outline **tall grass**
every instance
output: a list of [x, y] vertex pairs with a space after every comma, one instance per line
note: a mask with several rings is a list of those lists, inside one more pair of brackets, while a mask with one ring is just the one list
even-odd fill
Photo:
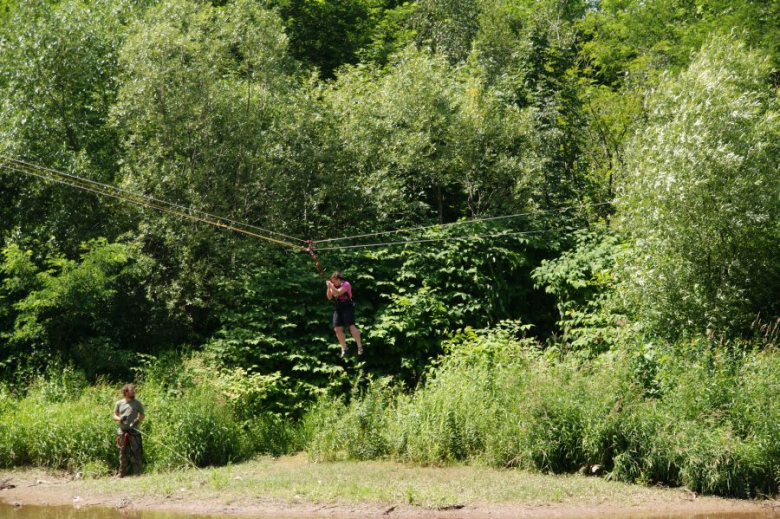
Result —
[[375, 385], [349, 403], [327, 398], [313, 407], [306, 419], [309, 454], [318, 459], [384, 457], [424, 464], [437, 464], [462, 461], [500, 467], [514, 466], [556, 473], [580, 471], [602, 474], [611, 479], [651, 484], [684, 485], [698, 492], [734, 496], [774, 495], [780, 483], [780, 354], [772, 348], [759, 349], [741, 344], [714, 344], [707, 339], [678, 345], [630, 344], [589, 361], [551, 356], [525, 341], [517, 341], [502, 333], [476, 334], [470, 331], [455, 340], [443, 361], [432, 371], [424, 386], [409, 394]]
[[[600, 474], [610, 479], [648, 484], [684, 485], [698, 492], [734, 496], [776, 495], [780, 481], [780, 355], [773, 346], [718, 343], [703, 338], [675, 345], [632, 342], [590, 360], [543, 350], [528, 340], [517, 340], [507, 331], [476, 332], [467, 330], [447, 344], [447, 353], [429, 372], [425, 384], [413, 391], [395, 387], [389, 379], [375, 380], [349, 397], [324, 397], [313, 406], [299, 424], [237, 399], [215, 372], [201, 363], [167, 359], [144, 372], [137, 392], [149, 416], [143, 424], [146, 468], [157, 471], [191, 465], [221, 465], [264, 453], [281, 454], [304, 448], [314, 460], [391, 459], [428, 465], [464, 462], [500, 467], [519, 467], [553, 473], [579, 471]], [[114, 402], [120, 398], [118, 386], [101, 383], [89, 387], [78, 374], [66, 369], [38, 380], [20, 395], [0, 386], [0, 466], [34, 465], [105, 474], [116, 468], [115, 425], [111, 417]]]
[[59, 398], [53, 399], [45, 384], [32, 389], [25, 398], [18, 400], [6, 399], [0, 423], [0, 466], [29, 465], [76, 470], [88, 462], [110, 463], [114, 450], [113, 422], [110, 418], [111, 408], [102, 408], [97, 404], [104, 398], [111, 399], [111, 393], [104, 385], [88, 389], [73, 397], [65, 400]]
[[[259, 413], [251, 420], [239, 420], [231, 405], [221, 394], [218, 379], [207, 379], [187, 373], [187, 366], [179, 365], [181, 376], [173, 380], [168, 372], [164, 383], [159, 376], [149, 376], [137, 389], [137, 397], [144, 405], [147, 418], [141, 425], [144, 442], [144, 459], [147, 470], [155, 471], [187, 466], [221, 465], [246, 459], [257, 453], [287, 453], [299, 442], [296, 426], [275, 415]], [[115, 440], [117, 427], [112, 417], [114, 403], [121, 398], [119, 387], [102, 382], [91, 387], [73, 370], [66, 369], [40, 378], [21, 395], [14, 396], [7, 388], [0, 387], [0, 467], [29, 465], [78, 471], [93, 475], [104, 475], [117, 468], [118, 456]]]
[[349, 459], [364, 460], [380, 458], [390, 453], [390, 447], [387, 442], [388, 432], [388, 420], [387, 407], [394, 401], [395, 391], [387, 384], [389, 380], [385, 379], [371, 385], [369, 389], [360, 395], [355, 394], [349, 404], [345, 404], [342, 398], [322, 399], [304, 417], [301, 433], [309, 455], [313, 459], [319, 461], [333, 461], [341, 459]]

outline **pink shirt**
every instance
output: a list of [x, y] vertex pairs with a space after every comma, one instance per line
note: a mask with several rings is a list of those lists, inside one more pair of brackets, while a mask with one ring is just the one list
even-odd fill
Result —
[[336, 298], [340, 302], [346, 301], [352, 299], [352, 292], [350, 283], [345, 280], [339, 288], [344, 288], [346, 291]]

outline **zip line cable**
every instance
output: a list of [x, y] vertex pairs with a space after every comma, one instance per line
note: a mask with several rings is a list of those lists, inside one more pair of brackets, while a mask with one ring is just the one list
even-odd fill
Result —
[[[134, 194], [128, 195], [126, 191], [115, 189], [102, 189], [94, 186], [104, 186], [103, 184], [92, 182], [88, 183], [79, 177], [68, 175], [62, 175], [57, 178], [59, 172], [50, 173], [54, 170], [33, 167], [27, 168], [0, 162], [0, 167], [12, 171], [28, 174], [45, 180], [59, 183], [101, 195], [132, 203], [141, 206], [151, 208], [183, 218], [208, 224], [216, 227], [241, 233], [276, 244], [302, 251], [306, 251], [305, 247], [252, 232], [242, 228], [190, 214], [173, 208], [151, 202], [148, 198]], [[41, 174], [41, 170], [47, 172]], [[160, 203], [166, 202], [154, 200]]]
[[49, 181], [51, 181], [74, 187], [100, 195], [111, 197], [119, 200], [154, 209], [183, 218], [208, 224], [217, 227], [245, 234], [277, 244], [297, 249], [302, 251], [306, 249], [297, 245], [272, 238], [248, 231], [244, 229], [199, 217], [169, 208], [170, 207], [160, 206], [144, 200], [139, 200], [109, 192], [99, 190], [86, 185], [54, 178], [31, 171], [10, 167], [5, 164], [0, 164], [0, 167], [17, 172], [24, 173]]
[[362, 248], [370, 248], [399, 245], [428, 243], [446, 241], [466, 241], [474, 239], [487, 238], [499, 238], [509, 236], [527, 235], [557, 232], [570, 232], [590, 228], [589, 226], [572, 228], [557, 228], [534, 230], [476, 235], [453, 237], [448, 237], [425, 239], [407, 240], [379, 243], [375, 243], [355, 245], [317, 248], [318, 251], [331, 251]]
[[191, 465], [196, 469], [202, 473], [206, 472], [200, 467], [192, 460], [189, 457], [185, 456], [170, 446], [157, 439], [153, 436], [148, 435], [139, 429], [135, 429], [141, 436], [150, 440], [166, 448], [171, 452], [183, 459]]
[[[547, 213], [563, 212], [579, 208], [609, 205], [611, 202], [578, 205], [552, 209], [460, 221], [441, 224], [405, 228], [380, 232], [318, 240], [305, 240], [183, 206], [150, 196], [137, 193], [49, 168], [0, 155], [0, 159], [7, 162], [0, 162], [0, 168], [33, 176], [44, 180], [58, 183], [140, 206], [150, 208], [176, 216], [244, 234], [273, 243], [310, 253], [322, 277], [322, 269], [314, 253], [314, 244], [408, 232], [467, 224], [508, 219]], [[387, 242], [317, 248], [317, 251], [326, 251], [383, 247], [413, 244], [430, 243], [449, 240], [464, 241], [475, 239], [574, 231], [588, 228], [588, 226], [573, 228], [558, 228], [464, 236], [391, 241]], [[301, 242], [307, 246], [305, 247], [250, 231], [241, 227], [247, 227]]]
[[0, 160], [4, 160], [15, 164], [19, 167], [45, 171], [50, 174], [62, 177], [66, 177], [76, 182], [86, 183], [97, 186], [101, 188], [148, 200], [190, 212], [197, 213], [210, 218], [228, 223], [237, 226], [238, 225], [266, 233], [283, 237], [288, 239], [306, 243], [306, 240], [263, 228], [243, 222], [236, 221], [200, 210], [189, 207], [182, 206], [175, 203], [153, 197], [153, 196], [134, 192], [127, 190], [108, 184], [102, 183], [42, 166], [28, 163], [24, 161], [0, 155]]
[[[376, 236], [436, 228], [450, 227], [451, 226], [515, 218], [532, 215], [560, 212], [587, 207], [595, 207], [607, 205], [611, 205], [611, 201], [592, 204], [584, 204], [553, 209], [542, 210], [498, 216], [474, 219], [464, 220], [446, 223], [415, 227], [411, 227], [379, 232], [317, 240], [313, 240], [313, 243], [322, 243]], [[328, 250], [325, 247], [318, 250]]]
[[168, 201], [159, 199], [152, 196], [138, 193], [122, 189], [112, 185], [102, 183], [45, 167], [28, 163], [20, 160], [7, 157], [0, 155], [0, 159], [4, 159], [32, 169], [43, 170], [49, 173], [62, 177], [66, 177], [72, 180], [92, 184], [113, 191], [124, 193], [131, 196], [143, 198], [169, 206], [196, 213], [218, 220], [254, 229], [259, 231], [284, 237], [293, 240], [299, 241], [303, 243], [305, 240], [277, 232], [262, 228], [246, 223], [233, 220], [196, 209], [179, 205]]
[[187, 211], [198, 213], [219, 220], [236, 225], [240, 225], [266, 233], [284, 237], [304, 243], [305, 240], [274, 231], [269, 230], [246, 223], [233, 220], [196, 209], [179, 205], [175, 203], [153, 197], [153, 196], [125, 190], [115, 186], [98, 182], [41, 166], [27, 163], [17, 159], [13, 159], [0, 155], [0, 158], [4, 158], [24, 165], [31, 168], [42, 170], [61, 176], [87, 183], [97, 185], [110, 190], [125, 193], [132, 196], [144, 198], [160, 203]]

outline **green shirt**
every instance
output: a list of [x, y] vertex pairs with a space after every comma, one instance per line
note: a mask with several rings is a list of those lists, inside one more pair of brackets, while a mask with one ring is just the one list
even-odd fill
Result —
[[143, 406], [140, 401], [133, 399], [129, 401], [122, 399], [117, 402], [114, 410], [116, 414], [124, 419], [119, 423], [118, 433], [126, 432], [132, 428], [138, 428], [138, 420], [139, 414], [144, 414]]

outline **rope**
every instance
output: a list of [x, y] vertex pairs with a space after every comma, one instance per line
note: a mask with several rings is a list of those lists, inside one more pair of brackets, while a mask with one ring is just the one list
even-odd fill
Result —
[[116, 446], [121, 450], [123, 450], [128, 438], [129, 434], [130, 433], [125, 433], [122, 437], [121, 443], [120, 440], [120, 435], [117, 435], [116, 442]]
[[66, 177], [74, 181], [93, 185], [105, 189], [148, 200], [187, 211], [200, 214], [214, 219], [254, 229], [265, 233], [279, 236], [298, 241], [306, 244], [306, 240], [263, 228], [250, 224], [233, 220], [190, 207], [186, 207], [172, 202], [156, 198], [150, 195], [130, 191], [112, 185], [99, 182], [42, 166], [29, 163], [18, 159], [14, 159], [0, 154], [0, 159], [12, 162], [27, 168], [45, 171], [54, 175], [62, 177]]
[[[542, 210], [498, 216], [475, 219], [463, 220], [454, 222], [415, 227], [411, 227], [365, 234], [324, 239], [320, 240], [313, 240], [313, 243], [321, 243], [377, 236], [437, 228], [441, 228], [460, 225], [514, 218], [533, 215], [560, 212], [587, 207], [595, 207], [607, 205], [611, 205], [611, 201], [591, 204], [584, 204], [553, 209]], [[328, 250], [325, 247], [318, 250]]]
[[[137, 205], [150, 208], [190, 220], [205, 223], [212, 226], [241, 233], [279, 245], [310, 253], [321, 276], [325, 276], [314, 251], [313, 244], [378, 236], [483, 222], [501, 220], [533, 215], [568, 211], [574, 209], [610, 205], [611, 202], [587, 204], [490, 217], [466, 220], [448, 223], [406, 228], [318, 240], [305, 240], [215, 215], [199, 210], [179, 205], [147, 195], [137, 193], [74, 175], [0, 155], [7, 163], [0, 162], [0, 168], [37, 177], [47, 181], [55, 182]], [[476, 235], [461, 237], [449, 237], [398, 241], [318, 248], [321, 251], [384, 247], [390, 246], [427, 243], [449, 240], [461, 241], [484, 238], [496, 238], [500, 237], [580, 230], [588, 227], [552, 229]], [[304, 243], [306, 247], [253, 232], [241, 227], [250, 228]]]
[[[143, 438], [146, 438], [166, 448], [170, 451], [186, 461], [199, 471], [203, 472], [203, 470], [194, 463], [190, 458], [185, 456], [173, 448], [159, 440], [147, 434], [134, 426], [137, 421], [130, 427]], [[128, 438], [131, 433], [126, 431], [120, 444], [119, 435], [117, 435], [116, 444], [119, 449], [122, 450], [126, 444]]]
[[313, 247], [313, 243], [311, 239], [307, 240], [308, 246], [306, 250], [310, 255], [315, 264], [319, 274], [322, 281], [325, 281], [325, 274], [318, 258], [315, 252]]
[[505, 232], [490, 234], [476, 235], [461, 237], [447, 237], [427, 239], [407, 240], [379, 243], [375, 243], [335, 247], [330, 247], [318, 248], [319, 251], [356, 249], [357, 248], [369, 248], [413, 244], [427, 243], [443, 241], [465, 241], [484, 238], [497, 238], [511, 236], [561, 232], [570, 232], [590, 228], [587, 226], [586, 227], [547, 229], [526, 231], [510, 232]]
[[136, 429], [141, 436], [166, 448], [187, 462], [193, 467], [202, 473], [206, 472], [194, 462], [189, 457], [185, 456], [173, 448], [159, 440], [149, 435], [138, 429]]
[[[49, 181], [55, 182], [138, 205], [151, 208], [183, 218], [208, 224], [216, 227], [241, 233], [279, 245], [290, 247], [297, 250], [306, 251], [305, 247], [252, 232], [236, 226], [240, 225], [252, 228], [256, 227], [181, 206], [147, 196], [134, 193], [105, 184], [89, 180], [73, 175], [11, 159], [0, 155], [4, 160], [10, 160], [11, 164], [0, 163], [0, 168], [30, 175]], [[208, 217], [201, 217], [178, 210], [173, 207], [205, 215]], [[235, 225], [228, 225], [218, 220], [227, 221]], [[273, 234], [282, 235], [271, 231], [267, 231]], [[291, 238], [303, 242], [304, 241], [297, 238]]]

